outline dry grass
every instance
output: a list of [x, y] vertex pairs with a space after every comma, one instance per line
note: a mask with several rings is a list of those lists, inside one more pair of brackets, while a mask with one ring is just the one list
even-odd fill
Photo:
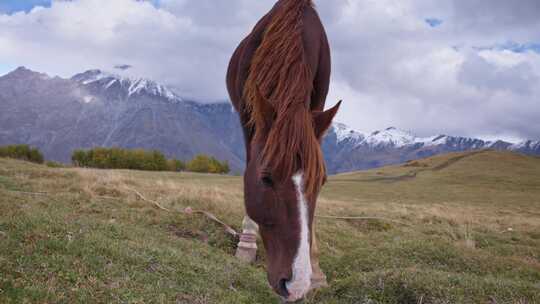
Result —
[[[8, 249], [0, 253], [0, 302], [96, 302], [259, 303], [278, 303], [268, 289], [264, 277], [264, 251], [255, 267], [243, 265], [234, 260], [235, 241], [217, 225], [203, 217], [162, 212], [136, 195], [132, 188], [169, 209], [180, 211], [189, 206], [211, 212], [238, 230], [243, 216], [241, 178], [212, 175], [50, 168], [0, 158], [0, 246]], [[331, 287], [310, 296], [308, 303], [487, 303], [534, 303], [540, 301], [540, 169], [540, 159], [506, 153], [484, 152], [475, 154], [451, 154], [418, 161], [411, 164], [331, 177], [320, 198], [318, 213], [323, 215], [381, 217], [397, 221], [372, 220], [350, 221], [319, 219], [317, 225], [322, 253], [321, 263], [330, 280]]]
[[156, 178], [149, 178], [143, 173], [133, 174], [127, 171], [104, 171], [84, 169], [73, 169], [80, 179], [80, 184], [85, 194], [92, 198], [96, 197], [109, 196], [121, 198], [128, 198], [128, 201], [137, 200], [132, 190], [134, 188], [138, 190], [161, 203], [165, 206], [173, 207], [174, 203], [180, 200], [190, 201], [191, 200], [210, 201], [225, 208], [236, 207], [242, 200], [242, 193], [237, 184], [230, 188], [201, 182], [201, 178], [204, 179], [204, 175], [194, 174], [186, 174], [180, 181], [172, 176], [162, 176], [156, 173]]

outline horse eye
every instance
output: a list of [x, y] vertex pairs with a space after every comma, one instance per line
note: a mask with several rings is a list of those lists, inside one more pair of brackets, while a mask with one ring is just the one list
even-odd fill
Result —
[[273, 228], [275, 225], [275, 223], [271, 221], [266, 221], [262, 223], [262, 227], [263, 226], [267, 228]]
[[263, 177], [262, 175], [262, 182], [265, 186], [269, 187], [273, 187], [274, 183], [272, 177], [268, 175], [264, 175]]

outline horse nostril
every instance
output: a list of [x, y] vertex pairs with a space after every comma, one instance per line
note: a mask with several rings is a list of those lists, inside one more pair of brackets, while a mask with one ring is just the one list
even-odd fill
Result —
[[278, 289], [279, 287], [279, 293], [282, 297], [287, 298], [289, 297], [289, 293], [287, 289], [286, 284], [289, 281], [286, 279], [281, 279], [279, 282]]

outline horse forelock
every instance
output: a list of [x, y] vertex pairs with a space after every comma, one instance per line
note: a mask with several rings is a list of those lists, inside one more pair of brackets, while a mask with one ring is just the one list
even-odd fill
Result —
[[321, 186], [325, 175], [324, 161], [319, 141], [315, 135], [312, 116], [309, 103], [313, 88], [312, 79], [312, 72], [307, 61], [303, 40], [303, 10], [312, 4], [312, 0], [281, 0], [279, 6], [265, 32], [262, 41], [253, 58], [243, 92], [250, 118], [249, 124], [255, 128], [254, 141], [264, 141], [265, 145], [261, 156], [261, 160], [265, 169], [284, 178], [290, 178], [299, 167], [304, 171], [305, 190], [311, 193]]
[[325, 175], [325, 166], [320, 144], [315, 135], [312, 123], [311, 113], [304, 107], [299, 106], [278, 116], [276, 120], [271, 128], [266, 141], [264, 149], [260, 157], [264, 168], [273, 174], [287, 180], [299, 169], [304, 171], [304, 186], [307, 193], [312, 193], [321, 186]]

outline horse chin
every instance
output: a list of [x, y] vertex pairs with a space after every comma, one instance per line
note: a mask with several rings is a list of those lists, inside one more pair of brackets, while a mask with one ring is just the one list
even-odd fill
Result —
[[311, 284], [311, 280], [310, 279], [311, 275], [307, 275], [306, 279], [297, 280], [293, 282], [289, 282], [286, 284], [288, 293], [289, 293], [289, 297], [285, 300], [288, 302], [294, 302], [304, 298], [310, 289]]
[[288, 302], [294, 302], [299, 300], [305, 297], [305, 295], [309, 292], [311, 285], [312, 270], [310, 258], [309, 249], [304, 252], [299, 252], [298, 256], [295, 259], [293, 266], [293, 276], [291, 280], [285, 283], [285, 286], [289, 296], [285, 299]]

